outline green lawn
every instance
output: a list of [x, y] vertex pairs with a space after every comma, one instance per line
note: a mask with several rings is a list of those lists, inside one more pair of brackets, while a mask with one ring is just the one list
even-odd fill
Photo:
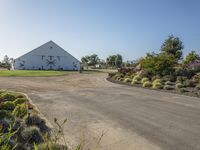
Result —
[[9, 76], [32, 76], [36, 77], [43, 76], [57, 76], [66, 75], [70, 73], [75, 73], [75, 72], [79, 73], [76, 71], [52, 71], [36, 70], [0, 70], [0, 76], [8, 77]]

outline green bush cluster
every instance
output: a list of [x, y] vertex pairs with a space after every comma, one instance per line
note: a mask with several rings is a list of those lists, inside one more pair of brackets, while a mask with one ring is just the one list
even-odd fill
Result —
[[164, 85], [163, 89], [168, 90], [174, 90], [175, 89], [174, 86], [170, 85]]

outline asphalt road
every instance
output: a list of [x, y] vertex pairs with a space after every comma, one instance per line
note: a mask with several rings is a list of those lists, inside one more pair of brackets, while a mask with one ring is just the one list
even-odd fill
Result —
[[[64, 128], [68, 143], [73, 146], [79, 143], [83, 144], [85, 149], [89, 147], [93, 148], [108, 150], [158, 150], [200, 150], [200, 99], [198, 98], [150, 90], [111, 83], [105, 80], [107, 74], [101, 73], [97, 73], [93, 74], [76, 74], [60, 77], [0, 77], [0, 88], [4, 88], [28, 93], [28, 94], [44, 115], [52, 124], [55, 117], [61, 121], [67, 117], [68, 121]], [[98, 142], [102, 133], [103, 133], [102, 139]]]

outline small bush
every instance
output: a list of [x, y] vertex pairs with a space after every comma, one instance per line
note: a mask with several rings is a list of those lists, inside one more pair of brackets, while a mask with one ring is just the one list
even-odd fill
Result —
[[176, 85], [176, 89], [179, 89], [184, 87], [185, 86], [181, 83], [177, 83]]
[[148, 81], [150, 80], [146, 77], [144, 77], [143, 79], [142, 77], [141, 83], [143, 84], [147, 81]]
[[192, 80], [185, 80], [183, 83], [185, 87], [195, 87], [196, 85], [196, 83]]
[[180, 93], [190, 92], [188, 90], [184, 88], [181, 88], [176, 90]]
[[132, 80], [136, 75], [135, 73], [132, 74], [131, 74], [130, 78], [131, 77]]
[[155, 89], [162, 89], [163, 87], [163, 86], [160, 82], [156, 81], [158, 82], [153, 82], [153, 84], [152, 88]]
[[168, 90], [174, 90], [174, 86], [169, 85], [165, 85], [163, 88], [163, 89]]
[[13, 113], [13, 115], [17, 117], [22, 118], [26, 115], [27, 115], [28, 112], [26, 104], [18, 104], [15, 108], [12, 113]]
[[107, 76], [112, 77], [116, 75], [116, 72], [111, 72], [107, 74], [109, 75]]
[[129, 78], [125, 78], [124, 81], [126, 83], [133, 81]]
[[3, 104], [1, 106], [2, 109], [8, 110], [12, 111], [13, 109], [14, 111], [15, 105], [14, 103], [10, 101], [5, 101], [7, 102], [3, 102]]
[[157, 79], [160, 79], [161, 77], [157, 75], [155, 76], [154, 76], [150, 79], [153, 81]]
[[134, 76], [133, 80], [140, 81], [141, 81], [141, 77], [137, 75], [135, 76]]
[[200, 84], [197, 84], [195, 88], [195, 90], [200, 90]]
[[160, 79], [156, 79], [151, 83], [153, 84], [160, 83], [160, 85], [162, 80]]
[[165, 85], [170, 85], [171, 86], [175, 85], [175, 83], [170, 81], [165, 82]]
[[135, 80], [133, 79], [131, 83], [132, 84], [141, 84], [141, 82], [137, 80]]
[[177, 81], [180, 81], [181, 83], [185, 81], [186, 79], [187, 81], [187, 77], [183, 76], [177, 76]]
[[143, 83], [143, 87], [151, 87], [152, 85], [153, 84], [149, 81], [147, 81]]
[[1, 102], [10, 101], [14, 101], [16, 98], [14, 94], [9, 92], [3, 92], [5, 93], [1, 93], [0, 96], [0, 100]]
[[42, 135], [37, 127], [29, 127], [25, 128], [21, 133], [21, 136], [24, 141], [30, 144], [36, 143], [37, 144], [44, 142], [44, 140], [42, 136]]
[[11, 114], [12, 113], [6, 110], [0, 110], [0, 120], [3, 119], [7, 118], [8, 119], [14, 120], [14, 116]]
[[22, 104], [28, 101], [27, 100], [26, 98], [18, 98], [15, 100], [14, 101], [15, 106], [17, 106], [17, 104]]
[[176, 76], [174, 75], [166, 75], [162, 77], [162, 80], [166, 82], [169, 81], [173, 82], [176, 81]]
[[120, 78], [119, 81], [124, 81], [124, 78]]
[[32, 115], [28, 115], [25, 119], [25, 123], [29, 126], [37, 126], [40, 130], [40, 131], [44, 133], [44, 132], [48, 132], [49, 130], [49, 129], [46, 125], [46, 124], [45, 120], [38, 116], [39, 115], [34, 114]]

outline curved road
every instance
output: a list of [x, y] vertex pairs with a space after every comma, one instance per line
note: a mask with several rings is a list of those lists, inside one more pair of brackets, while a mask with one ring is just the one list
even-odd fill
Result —
[[[86, 149], [88, 147], [107, 150], [158, 150], [200, 150], [200, 99], [192, 97], [184, 96], [139, 88], [137, 88], [121, 85], [111, 83], [105, 80], [107, 74], [101, 73], [97, 73], [93, 74], [72, 74], [67, 76], [57, 77], [0, 77], [0, 88], [3, 88], [25, 92], [31, 97], [33, 101], [48, 120], [53, 124], [54, 116], [60, 120], [67, 118], [68, 122], [65, 126], [65, 134], [70, 145], [75, 145], [81, 142]], [[103, 135], [102, 140], [100, 137], [102, 133]], [[99, 144], [98, 139], [101, 139]]]

